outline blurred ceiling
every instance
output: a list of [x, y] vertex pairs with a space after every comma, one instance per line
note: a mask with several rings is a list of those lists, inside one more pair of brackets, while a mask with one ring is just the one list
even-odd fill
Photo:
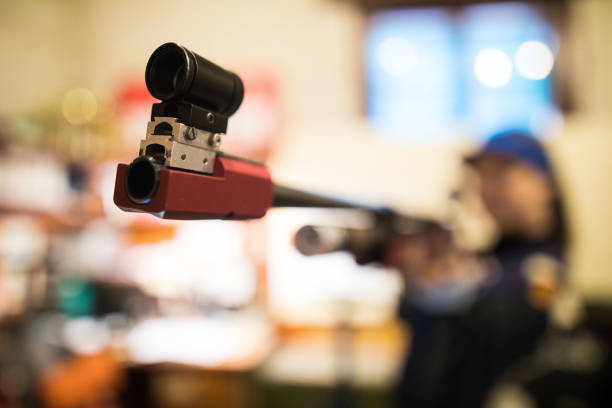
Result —
[[[356, 4], [367, 10], [373, 10], [385, 8], [410, 7], [433, 7], [438, 6], [457, 7], [480, 3], [503, 3], [509, 1], [491, 0], [345, 0], [348, 2]], [[569, 0], [524, 0], [519, 2], [534, 4], [554, 4], [565, 5]]]

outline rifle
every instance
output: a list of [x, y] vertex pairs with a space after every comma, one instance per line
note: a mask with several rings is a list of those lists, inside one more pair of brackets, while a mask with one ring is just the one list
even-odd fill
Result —
[[262, 218], [271, 207], [308, 207], [357, 209], [375, 214], [375, 227], [371, 230], [345, 230], [344, 238], [332, 244], [322, 238], [325, 227], [305, 227], [295, 236], [298, 249], [308, 255], [339, 250], [348, 250], [360, 255], [357, 260], [364, 263], [377, 258], [388, 241], [399, 234], [412, 234], [444, 229], [437, 222], [403, 216], [390, 210], [296, 189], [274, 183], [265, 164], [229, 154], [220, 150], [222, 136], [226, 133], [229, 118], [237, 111], [243, 99], [244, 87], [238, 75], [220, 67], [182, 46], [167, 42], [156, 49], [148, 61], [145, 74], [146, 85], [151, 95], [162, 101], [153, 105], [145, 139], [141, 140], [138, 157], [129, 164], [118, 164], [114, 195], [114, 203], [123, 210], [149, 213], [162, 218], [183, 220], [210, 219], [244, 220]]

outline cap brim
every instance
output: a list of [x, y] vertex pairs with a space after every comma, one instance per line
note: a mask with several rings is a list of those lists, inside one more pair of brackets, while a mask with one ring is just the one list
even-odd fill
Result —
[[493, 150], [482, 150], [475, 153], [464, 157], [463, 162], [467, 165], [473, 166], [480, 160], [486, 157], [497, 157], [501, 159], [508, 159], [512, 161], [525, 161], [520, 158], [518, 158], [513, 155], [506, 152], [497, 151]]

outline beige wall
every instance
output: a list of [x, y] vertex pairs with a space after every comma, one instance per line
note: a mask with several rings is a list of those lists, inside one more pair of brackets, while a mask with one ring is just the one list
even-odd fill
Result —
[[571, 254], [570, 263], [573, 280], [582, 292], [593, 298], [612, 300], [612, 184], [609, 179], [612, 174], [612, 141], [610, 135], [612, 120], [605, 118], [586, 115], [580, 117], [576, 115], [566, 121], [565, 132], [562, 138], [554, 142], [552, 146], [558, 161], [567, 196], [573, 236], [573, 250]]
[[22, 112], [54, 102], [69, 87], [85, 79], [78, 68], [80, 38], [79, 34], [80, 16], [78, 2], [58, 1], [20, 1], [0, 0], [0, 89], [2, 93], [0, 100], [0, 116]]
[[563, 136], [550, 142], [559, 164], [567, 195], [574, 236], [574, 246], [570, 262], [573, 281], [589, 297], [612, 302], [612, 184], [609, 179], [612, 174], [612, 86], [612, 48], [610, 44], [612, 37], [612, 0], [576, 0], [571, 3], [569, 38], [571, 44], [574, 87], [578, 110], [565, 118]]
[[360, 81], [359, 71], [354, 69], [360, 50], [359, 36], [362, 22], [360, 14], [348, 6], [325, 0], [228, 0], [222, 1], [182, 0], [161, 2], [109, 0], [88, 2], [86, 35], [89, 40], [89, 49], [86, 58], [92, 86], [106, 87], [126, 73], [144, 74], [144, 67], [151, 52], [162, 43], [172, 41], [182, 44], [221, 65], [228, 66], [245, 62], [260, 64], [275, 70], [281, 78], [284, 106], [289, 122], [319, 120], [323, 123], [331, 118], [344, 118], [355, 115], [361, 107]]

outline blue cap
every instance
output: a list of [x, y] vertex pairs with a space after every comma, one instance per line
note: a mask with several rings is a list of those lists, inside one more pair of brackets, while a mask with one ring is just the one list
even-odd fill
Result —
[[523, 132], [507, 131], [495, 135], [489, 139], [479, 152], [472, 156], [466, 158], [466, 163], [473, 163], [481, 157], [488, 154], [497, 154], [509, 157], [523, 162], [539, 170], [548, 174], [552, 174], [552, 166], [542, 145], [532, 136]]

